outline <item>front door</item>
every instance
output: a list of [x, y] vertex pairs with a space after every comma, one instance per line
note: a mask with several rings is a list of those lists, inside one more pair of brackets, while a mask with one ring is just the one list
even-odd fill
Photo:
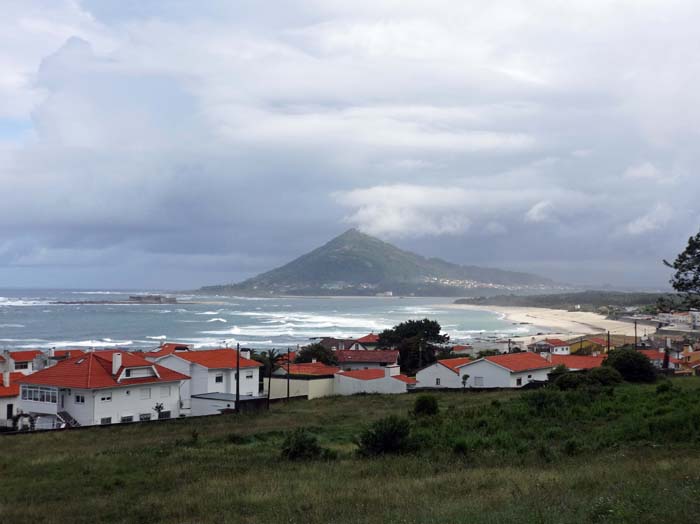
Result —
[[6, 419], [10, 421], [13, 417], [13, 404], [8, 404], [7, 407], [7, 415]]

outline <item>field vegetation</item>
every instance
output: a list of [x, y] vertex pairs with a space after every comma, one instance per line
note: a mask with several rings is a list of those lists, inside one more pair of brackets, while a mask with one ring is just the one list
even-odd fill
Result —
[[464, 391], [431, 393], [432, 400], [418, 395], [338, 397], [274, 404], [269, 412], [13, 436], [0, 438], [0, 522], [288, 522], [557, 523], [608, 522], [696, 522], [700, 504], [700, 378], [685, 378], [638, 385], [616, 384], [617, 380], [589, 380], [561, 389], [555, 385], [534, 391], [474, 392]]

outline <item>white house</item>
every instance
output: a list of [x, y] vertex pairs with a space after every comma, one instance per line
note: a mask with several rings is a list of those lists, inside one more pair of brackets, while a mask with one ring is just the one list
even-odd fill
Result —
[[32, 415], [37, 429], [67, 426], [109, 424], [178, 417], [180, 413], [180, 386], [190, 380], [188, 376], [150, 362], [133, 353], [110, 350], [93, 352], [63, 361], [20, 379], [20, 396], [18, 407], [20, 412]]
[[36, 371], [35, 360], [39, 357], [43, 357], [44, 353], [39, 350], [26, 350], [24, 351], [4, 351], [2, 355], [0, 355], [0, 368], [2, 371], [19, 372], [25, 375], [28, 375]]
[[[663, 363], [665, 355], [665, 351], [663, 347], [657, 350], [653, 349], [643, 350], [637, 350], [646, 356], [656, 368], [661, 369], [663, 368]], [[681, 368], [682, 361], [671, 353], [669, 357], [668, 369], [676, 370]]]
[[273, 373], [270, 383], [270, 395], [271, 399], [286, 398], [289, 392], [289, 397], [304, 397], [310, 400], [316, 398], [334, 395], [334, 375], [339, 372], [340, 368], [318, 362], [297, 364], [285, 364], [281, 366]]
[[[237, 350], [225, 348], [220, 349], [173, 352], [157, 359], [158, 364], [192, 377], [182, 388], [183, 409], [188, 410], [192, 416], [207, 414], [212, 414], [210, 408], [206, 408], [203, 413], [200, 409], [202, 402], [198, 402], [197, 410], [191, 400], [192, 396], [216, 393], [216, 407], [223, 403], [226, 409], [233, 409], [235, 405], [236, 384], [237, 376]], [[259, 369], [262, 364], [249, 358], [250, 352], [241, 351], [240, 360], [240, 395], [249, 398], [257, 397], [259, 390]]]
[[417, 372], [416, 377], [418, 383], [416, 387], [421, 388], [464, 388], [459, 371], [459, 367], [473, 360], [467, 357], [454, 358], [439, 360]]
[[0, 426], [12, 426], [12, 419], [16, 413], [16, 409], [19, 397], [19, 393], [20, 387], [17, 381], [26, 376], [19, 372], [13, 372], [5, 371], [1, 373], [0, 388]]
[[528, 350], [534, 352], [543, 354], [548, 353], [554, 355], [568, 355], [572, 352], [569, 343], [559, 339], [543, 339], [545, 340], [538, 341], [532, 344], [528, 345]]
[[548, 373], [553, 369], [554, 365], [535, 353], [522, 352], [485, 357], [459, 366], [460, 384], [463, 376], [468, 375], [465, 387], [482, 388], [519, 388], [533, 381], [547, 381]]
[[414, 386], [417, 380], [400, 374], [399, 365], [391, 365], [381, 369], [366, 369], [347, 371], [342, 371], [335, 374], [334, 385], [334, 391], [336, 395], [350, 395], [362, 393], [370, 393], [393, 394], [406, 393], [409, 386]]

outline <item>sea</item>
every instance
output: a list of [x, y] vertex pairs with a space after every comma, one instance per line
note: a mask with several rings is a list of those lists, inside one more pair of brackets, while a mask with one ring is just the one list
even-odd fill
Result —
[[349, 297], [291, 298], [259, 298], [166, 293], [177, 298], [177, 304], [56, 304], [58, 302], [105, 301], [127, 301], [131, 295], [164, 294], [155, 290], [96, 290], [0, 289], [0, 349], [99, 348], [153, 349], [164, 341], [187, 343], [199, 348], [241, 345], [253, 349], [285, 348], [308, 344], [312, 338], [327, 336], [352, 338], [379, 332], [406, 320], [428, 318], [437, 320], [455, 343], [472, 343], [476, 346], [517, 336], [525, 336], [540, 331], [536, 326], [515, 324], [507, 320], [504, 315], [488, 311], [455, 309], [450, 307], [454, 298]]

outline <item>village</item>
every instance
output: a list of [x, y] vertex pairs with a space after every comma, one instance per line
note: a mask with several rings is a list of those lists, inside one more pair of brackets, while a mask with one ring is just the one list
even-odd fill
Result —
[[382, 342], [380, 335], [371, 333], [359, 338], [320, 337], [295, 350], [258, 352], [241, 348], [196, 349], [190, 345], [165, 341], [156, 348], [142, 351], [69, 349], [65, 350], [4, 350], [0, 355], [0, 432], [59, 429], [205, 416], [263, 409], [272, 402], [364, 394], [403, 394], [417, 391], [445, 389], [471, 391], [538, 387], [546, 384], [555, 369], [582, 372], [603, 366], [609, 352], [618, 349], [633, 349], [642, 354], [662, 373], [670, 375], [700, 375], [700, 344], [685, 334], [673, 334], [660, 330], [653, 334], [636, 337], [603, 333], [569, 338], [533, 337], [530, 344], [512, 343], [498, 349], [480, 349], [467, 344], [438, 343], [431, 348], [435, 354], [412, 367], [402, 361], [400, 348]]

